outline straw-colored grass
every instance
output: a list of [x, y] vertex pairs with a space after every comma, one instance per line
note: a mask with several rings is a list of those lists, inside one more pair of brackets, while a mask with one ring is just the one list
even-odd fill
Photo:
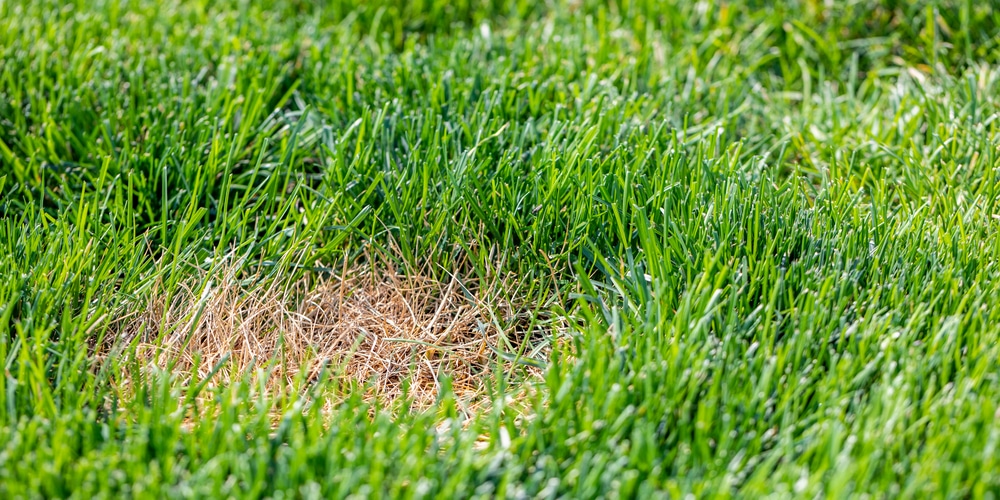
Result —
[[401, 274], [393, 270], [368, 266], [348, 270], [344, 277], [332, 277], [313, 283], [305, 279], [290, 285], [244, 289], [233, 271], [223, 272], [217, 280], [205, 280], [201, 286], [188, 286], [171, 298], [154, 293], [142, 313], [125, 321], [119, 339], [136, 343], [136, 353], [150, 365], [182, 372], [196, 369], [203, 378], [221, 362], [224, 366], [213, 377], [213, 384], [225, 383], [269, 360], [278, 360], [270, 374], [269, 385], [288, 384], [304, 369], [307, 377], [316, 378], [326, 365], [333, 376], [348, 377], [367, 385], [367, 397], [391, 401], [403, 394], [405, 381], [409, 381], [409, 395], [418, 409], [430, 406], [440, 394], [442, 377], [450, 377], [455, 396], [467, 404], [477, 404], [495, 362], [502, 362], [508, 370], [515, 364], [501, 359], [502, 337], [512, 341], [525, 340], [524, 324], [515, 306], [500, 298], [496, 282], [484, 286], [476, 280], [453, 277], [447, 283], [416, 274]]

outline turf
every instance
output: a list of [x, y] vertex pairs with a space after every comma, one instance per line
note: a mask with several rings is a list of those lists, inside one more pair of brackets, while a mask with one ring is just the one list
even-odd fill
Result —
[[[999, 15], [988, 2], [941, 0], [843, 2], [422, 0], [414, 1], [0, 1], [0, 400], [0, 495], [6, 498], [179, 497], [754, 497], [990, 497], [1000, 490], [997, 456], [1000, 435], [1000, 194], [998, 190]], [[480, 374], [488, 404], [470, 411], [444, 378], [433, 408], [412, 409], [407, 397], [371, 400], [365, 382], [303, 371], [277, 390], [266, 382], [280, 355], [219, 383], [225, 360], [179, 370], [143, 359], [121, 326], [152, 301], [205, 292], [220, 273], [236, 273], [245, 293], [338, 276], [343, 268], [376, 264], [432, 279], [500, 282], [521, 313], [496, 322], [503, 333], [493, 367]], [[155, 329], [142, 334], [154, 344], [178, 332]]]

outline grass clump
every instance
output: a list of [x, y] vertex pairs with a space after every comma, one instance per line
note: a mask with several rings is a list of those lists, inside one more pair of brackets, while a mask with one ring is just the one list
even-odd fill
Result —
[[1000, 430], [997, 332], [999, 239], [997, 14], [989, 5], [945, 0], [904, 2], [491, 1], [35, 2], [0, 0], [0, 388], [0, 492], [6, 497], [480, 497], [877, 496], [988, 497], [1000, 487], [991, 473]]

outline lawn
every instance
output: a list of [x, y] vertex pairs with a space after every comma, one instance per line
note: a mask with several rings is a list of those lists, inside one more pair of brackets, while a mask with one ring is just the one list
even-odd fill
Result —
[[1000, 51], [1000, 10], [973, 0], [855, 1], [655, 0], [0, 0], [0, 402], [0, 498], [632, 498], [821, 497], [991, 498], [1000, 491]]

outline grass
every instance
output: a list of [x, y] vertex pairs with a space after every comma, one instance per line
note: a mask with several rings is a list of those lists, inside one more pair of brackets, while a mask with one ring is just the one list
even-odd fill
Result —
[[[987, 2], [940, 0], [847, 2], [669, 1], [307, 1], [0, 1], [0, 399], [0, 495], [9, 498], [73, 497], [737, 497], [992, 497], [998, 490], [996, 449], [1000, 441], [1000, 249], [999, 13]], [[416, 340], [410, 359], [396, 357], [399, 395], [372, 398], [385, 373], [351, 371], [367, 332], [315, 370], [287, 369], [291, 334], [278, 319], [247, 331], [256, 311], [292, 311], [310, 297], [392, 293], [396, 276], [436, 283], [412, 318], [439, 339], [438, 313], [466, 300], [481, 313], [464, 331], [490, 331], [488, 362], [473, 365], [474, 397], [439, 362], [429, 407], [421, 401], [420, 361], [452, 347]], [[321, 349], [310, 341], [294, 345], [297, 363], [310, 363]], [[271, 341], [257, 358], [233, 339]], [[371, 287], [327, 287], [370, 275]]]

